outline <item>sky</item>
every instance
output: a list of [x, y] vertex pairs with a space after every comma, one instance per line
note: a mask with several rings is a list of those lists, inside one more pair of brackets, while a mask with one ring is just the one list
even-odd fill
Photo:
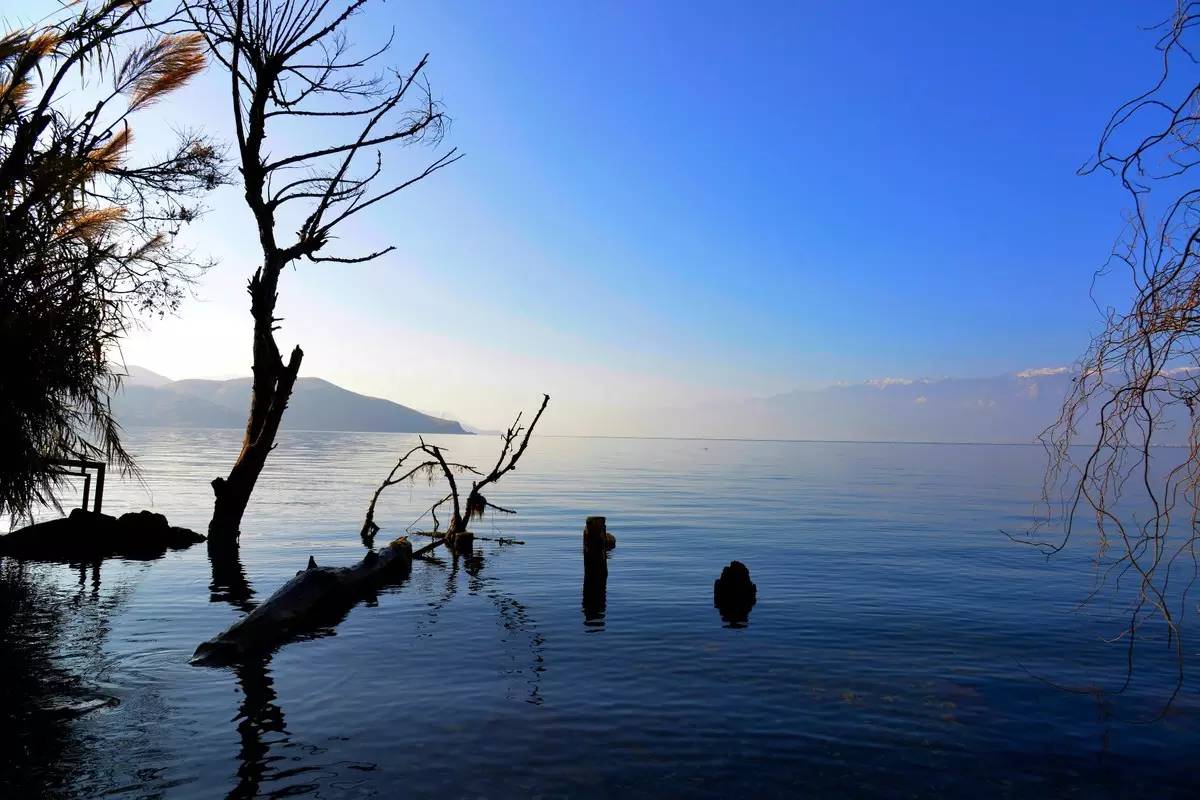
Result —
[[[366, 48], [397, 32], [389, 62], [408, 68], [429, 51], [428, 79], [454, 121], [446, 141], [466, 157], [364, 216], [344, 237], [358, 248], [394, 244], [396, 251], [369, 265], [301, 264], [281, 278], [278, 341], [285, 352], [296, 342], [306, 351], [302, 373], [481, 427], [495, 427], [550, 393], [545, 432], [621, 434], [646, 410], [725, 402], [884, 377], [984, 376], [1069, 363], [1081, 354], [1102, 320], [1088, 290], [1120, 230], [1126, 200], [1110, 177], [1077, 175], [1115, 106], [1147, 87], [1156, 75], [1153, 25], [1172, 13], [1171, 2], [1079, 2], [987, 4], [913, 2], [665, 3], [376, 3], [351, 23], [351, 39]], [[238, 189], [231, 187], [209, 197], [210, 212], [187, 234], [195, 249], [218, 260], [176, 318], [151, 321], [122, 345], [126, 360], [175, 378], [248, 375], [251, 325], [244, 285], [257, 261], [257, 241]], [[158, 108], [159, 122], [135, 123], [139, 146], [152, 146], [170, 125], [192, 125], [231, 139], [226, 79], [214, 70]], [[40, 17], [52, 4], [18, 0], [2, 14], [10, 24]], [[270, 140], [281, 152], [300, 135], [278, 130]], [[1120, 285], [1100, 288], [1102, 302], [1120, 302]], [[430, 154], [407, 152], [394, 162], [400, 169]]]

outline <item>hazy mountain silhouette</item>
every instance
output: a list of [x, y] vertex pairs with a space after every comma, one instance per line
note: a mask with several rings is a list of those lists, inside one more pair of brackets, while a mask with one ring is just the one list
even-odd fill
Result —
[[[672, 409], [654, 415], [637, 434], [651, 435], [863, 441], [1035, 443], [1040, 433], [1057, 420], [1063, 401], [1072, 385], [1073, 375], [1067, 368], [1033, 369], [985, 378], [885, 379], [791, 392], [767, 398], [686, 410]], [[1172, 415], [1157, 437], [1159, 444], [1176, 444], [1187, 439], [1188, 424], [1185, 415]], [[1088, 442], [1094, 412], [1082, 423], [1080, 443]]]
[[[242, 428], [246, 423], [251, 383], [249, 377], [226, 380], [172, 380], [144, 368], [131, 366], [120, 390], [112, 400], [116, 419], [124, 426]], [[295, 430], [437, 433], [468, 433], [458, 422], [427, 415], [391, 401], [357, 394], [322, 379], [298, 378], [283, 424], [283, 428]]]
[[821, 438], [892, 441], [1031, 443], [1057, 418], [1073, 377], [1065, 370], [1033, 370], [985, 378], [948, 378], [932, 380], [885, 379], [858, 384], [834, 386], [821, 391], [793, 392], [762, 400], [763, 411], [771, 418], [788, 419], [792, 430], [814, 435], [819, 427], [827, 433]]
[[123, 379], [123, 384], [127, 386], [133, 385], [141, 387], [146, 387], [157, 388], [173, 382], [172, 379], [152, 371], [146, 368], [134, 365], [126, 368], [127, 375]]

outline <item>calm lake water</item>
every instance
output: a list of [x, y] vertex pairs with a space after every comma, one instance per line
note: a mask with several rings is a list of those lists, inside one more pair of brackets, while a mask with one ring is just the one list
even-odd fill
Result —
[[[488, 496], [521, 514], [477, 523], [476, 535], [517, 537], [524, 546], [478, 541], [474, 557], [415, 564], [411, 577], [354, 608], [339, 625], [283, 647], [268, 659], [227, 669], [189, 666], [195, 645], [221, 631], [315, 557], [320, 564], [350, 564], [364, 554], [357, 532], [371, 491], [413, 436], [287, 432], [272, 458], [244, 522], [240, 568], [214, 573], [203, 545], [150, 562], [106, 561], [100, 568], [0, 563], [6, 600], [2, 625], [4, 796], [327, 797], [832, 796], [1195, 797], [1199, 783], [1193, 760], [1200, 744], [1200, 695], [1190, 683], [1165, 718], [1151, 725], [1122, 721], [1157, 709], [1172, 687], [1167, 649], [1151, 642], [1130, 690], [1108, 703], [1049, 684], [1121, 683], [1126, 650], [1104, 639], [1120, 632], [1122, 607], [1099, 598], [1082, 611], [1076, 607], [1093, 586], [1093, 545], [1084, 538], [1053, 561], [1004, 537], [1032, 523], [1044, 455], [1035, 447], [536, 438], [522, 465]], [[212, 503], [208, 482], [226, 469], [240, 438], [236, 431], [142, 430], [127, 436], [145, 470], [145, 485], [112, 482], [106, 491], [105, 511], [154, 508], [177, 524], [204, 530]], [[604, 514], [615, 537], [604, 615], [588, 620], [581, 606], [581, 529], [589, 514]], [[712, 606], [712, 580], [732, 558], [748, 564], [760, 598], [745, 627], [728, 627]], [[414, 523], [432, 489], [420, 483], [391, 489], [380, 504], [381, 543]], [[495, 458], [495, 437], [439, 437], [460, 461], [483, 463]]]

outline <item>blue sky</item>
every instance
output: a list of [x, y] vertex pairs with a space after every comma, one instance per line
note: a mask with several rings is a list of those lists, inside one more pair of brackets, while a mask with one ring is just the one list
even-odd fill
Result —
[[[395, 25], [394, 63], [402, 67], [431, 52], [430, 79], [454, 120], [448, 141], [468, 156], [346, 232], [361, 244], [395, 243], [398, 252], [369, 266], [305, 265], [283, 278], [281, 344], [305, 346], [305, 373], [481, 425], [495, 425], [546, 390], [557, 397], [548, 430], [619, 433], [640, 408], [685, 405], [879, 377], [975, 376], [1071, 362], [1101, 320], [1087, 292], [1118, 231], [1125, 201], [1110, 178], [1077, 176], [1110, 112], [1155, 77], [1154, 34], [1143, 29], [1172, 13], [1169, 2], [955, 3], [379, 3], [353, 22], [352, 35], [370, 46]], [[176, 377], [248, 374], [249, 320], [243, 287], [254, 261], [254, 239], [236, 190], [228, 190], [193, 232], [197, 246], [221, 259], [178, 319], [157, 323], [125, 344], [129, 360]], [[220, 75], [212, 74], [161, 110], [226, 135], [228, 111]], [[6, 12], [28, 19], [44, 3]]]

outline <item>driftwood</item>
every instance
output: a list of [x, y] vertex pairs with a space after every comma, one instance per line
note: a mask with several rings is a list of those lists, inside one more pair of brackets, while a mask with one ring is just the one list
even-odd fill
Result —
[[206, 540], [204, 536], [185, 528], [170, 526], [165, 516], [145, 510], [116, 517], [82, 509], [74, 509], [68, 517], [32, 524], [0, 537], [0, 555], [26, 559], [75, 562], [96, 560], [116, 556], [131, 559], [150, 560], [163, 556], [168, 549], [181, 549]]
[[[446, 482], [448, 493], [426, 511], [434, 523], [433, 535], [438, 535], [439, 523], [437, 512], [443, 505], [450, 504], [450, 519], [447, 531], [434, 541], [416, 550], [414, 556], [419, 557], [443, 544], [458, 552], [471, 552], [475, 536], [467, 529], [472, 519], [483, 517], [488, 509], [505, 514], [516, 514], [513, 510], [498, 505], [488, 500], [483, 493], [484, 488], [496, 483], [505, 475], [514, 470], [528, 447], [532, 433], [547, 407], [550, 397], [544, 394], [541, 405], [527, 427], [521, 425], [521, 413], [501, 437], [501, 451], [494, 465], [486, 474], [472, 466], [447, 460], [445, 448], [419, 440], [418, 444], [404, 453], [371, 497], [360, 533], [365, 546], [370, 547], [380, 528], [374, 518], [379, 498], [388, 487], [413, 480], [419, 476], [431, 478], [440, 471]], [[463, 503], [457, 478], [475, 476]]]
[[222, 633], [197, 647], [191, 663], [207, 665], [230, 663], [248, 656], [269, 651], [323, 619], [348, 609], [365, 594], [382, 583], [406, 576], [411, 569], [413, 550], [407, 538], [401, 537], [379, 550], [370, 552], [356, 565], [349, 567], [319, 567], [311, 557], [307, 568], [302, 570], [250, 613]]

